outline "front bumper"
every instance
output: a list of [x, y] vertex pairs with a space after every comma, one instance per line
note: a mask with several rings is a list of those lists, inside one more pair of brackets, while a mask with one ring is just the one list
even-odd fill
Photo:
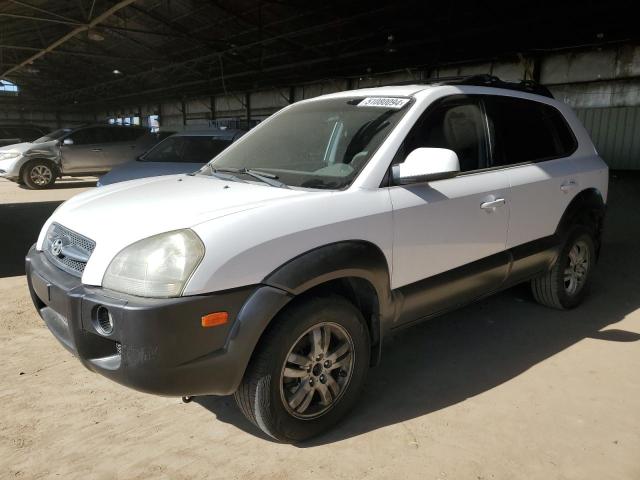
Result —
[[[166, 299], [152, 299], [131, 296], [81, 284], [80, 279], [57, 268], [43, 254], [32, 247], [26, 258], [26, 270], [29, 288], [35, 306], [53, 335], [89, 369], [119, 383], [144, 392], [172, 396], [216, 394], [221, 395], [231, 394], [237, 389], [257, 341], [271, 319], [291, 298], [287, 293], [273, 287], [257, 285], [212, 294]], [[109, 335], [101, 334], [95, 318], [98, 306], [106, 307], [112, 315], [114, 327]], [[217, 311], [228, 311], [229, 323], [213, 328], [202, 328], [201, 316]]]
[[10, 179], [17, 179], [19, 175], [20, 166], [24, 163], [21, 158], [11, 158], [13, 159], [0, 160], [0, 177]]

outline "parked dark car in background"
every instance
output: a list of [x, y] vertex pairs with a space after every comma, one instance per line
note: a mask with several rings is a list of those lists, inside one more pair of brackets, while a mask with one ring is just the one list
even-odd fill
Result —
[[50, 129], [44, 127], [33, 125], [0, 125], [0, 146], [10, 145], [25, 142], [30, 142], [46, 134]]
[[227, 129], [210, 129], [196, 131], [177, 133], [165, 139], [133, 161], [128, 162], [115, 168], [99, 179], [98, 186], [102, 186], [129, 180], [148, 177], [194, 172], [216, 156], [244, 134], [245, 130]]

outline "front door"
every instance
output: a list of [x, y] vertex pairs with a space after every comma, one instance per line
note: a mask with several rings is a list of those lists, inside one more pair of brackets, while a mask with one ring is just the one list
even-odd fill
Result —
[[[421, 282], [439, 275], [450, 274], [464, 265], [470, 275], [469, 282], [458, 282], [456, 289], [444, 290], [445, 297], [450, 294], [451, 298], [439, 298], [439, 306], [443, 308], [451, 301], [477, 296], [486, 291], [498, 288], [505, 275], [508, 262], [507, 255], [495, 255], [505, 251], [509, 212], [509, 184], [504, 170], [486, 170], [489, 154], [489, 146], [485, 115], [479, 101], [474, 97], [461, 95], [446, 98], [428, 109], [409, 134], [396, 158], [397, 163], [403, 161], [407, 154], [419, 147], [432, 147], [447, 148], [457, 152], [462, 172], [456, 177], [419, 184], [391, 186], [389, 190], [393, 209], [394, 231], [392, 288], [410, 291]], [[493, 260], [485, 264], [481, 261], [493, 256]], [[412, 321], [413, 312], [403, 320]], [[476, 262], [478, 271], [474, 271], [472, 262]], [[497, 284], [479, 284], [486, 280]], [[491, 272], [483, 277], [483, 269]]]
[[72, 144], [65, 144], [63, 139], [60, 147], [62, 167], [64, 173], [83, 173], [102, 172], [108, 170], [105, 166], [105, 159], [103, 151], [105, 147], [111, 140], [110, 128], [106, 127], [87, 127], [75, 131], [66, 137], [72, 141]]

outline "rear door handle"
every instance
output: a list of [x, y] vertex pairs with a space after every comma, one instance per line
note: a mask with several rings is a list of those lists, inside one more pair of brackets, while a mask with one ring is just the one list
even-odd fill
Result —
[[480, 206], [481, 209], [486, 210], [493, 211], [498, 207], [504, 206], [506, 202], [504, 198], [499, 198], [493, 201], [483, 202]]
[[577, 182], [573, 180], [569, 180], [561, 184], [560, 188], [562, 192], [567, 193], [577, 187]]
[[90, 150], [93, 152], [100, 152], [103, 150], [99, 148], [95, 148]]

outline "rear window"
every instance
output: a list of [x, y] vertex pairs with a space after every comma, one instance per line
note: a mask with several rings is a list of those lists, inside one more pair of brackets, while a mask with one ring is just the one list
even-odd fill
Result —
[[560, 112], [552, 106], [530, 100], [508, 97], [492, 96], [487, 98], [487, 111], [490, 127], [494, 136], [494, 143], [493, 166], [506, 165], [527, 162], [535, 162], [570, 156], [577, 147], [577, 141], [566, 121]]
[[208, 136], [176, 136], [168, 138], [157, 145], [146, 154], [140, 158], [140, 161], [157, 162], [201, 163], [206, 163], [216, 156], [232, 143], [232, 141]]

